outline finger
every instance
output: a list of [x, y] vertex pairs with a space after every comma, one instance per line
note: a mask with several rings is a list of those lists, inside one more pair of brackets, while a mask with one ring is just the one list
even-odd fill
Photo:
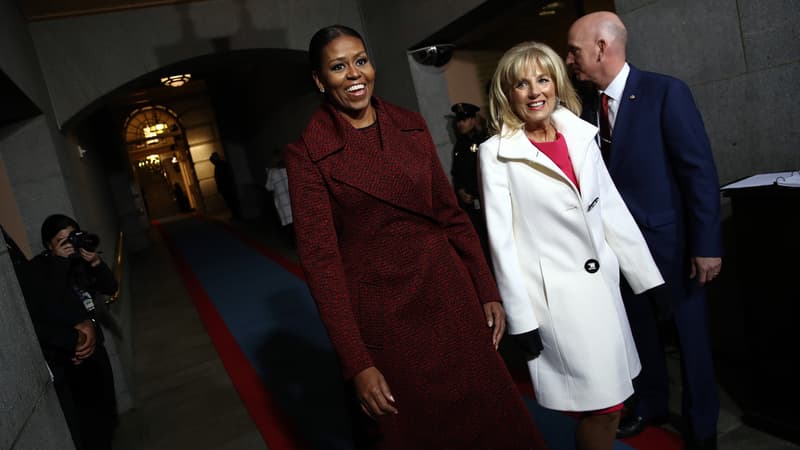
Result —
[[697, 273], [696, 263], [693, 261], [690, 265], [690, 279], [694, 279], [696, 277]]
[[495, 345], [495, 349], [497, 349], [502, 338], [505, 332], [506, 325], [505, 323], [505, 319], [501, 314], [497, 320], [497, 324], [495, 328], [494, 333], [496, 337]]
[[494, 314], [492, 309], [491, 306], [484, 305], [484, 309], [485, 317], [487, 322], [487, 326], [489, 327], [493, 327], [494, 323]]
[[363, 412], [369, 417], [374, 420], [375, 418], [369, 408], [363, 403], [360, 404], [360, 405]]
[[385, 415], [378, 402], [376, 398], [372, 395], [365, 397], [366, 405], [371, 412], [373, 417], [381, 416]]
[[498, 337], [499, 319], [497, 312], [495, 308], [490, 308], [490, 315], [491, 317], [490, 321], [492, 324], [492, 344], [496, 349], [499, 341]]
[[383, 409], [384, 411], [393, 413], [397, 415], [398, 411], [394, 405], [395, 400], [387, 383], [383, 380], [380, 384], [380, 388], [381, 394], [384, 400], [385, 406]]
[[396, 414], [397, 410], [390, 403], [388, 398], [379, 390], [373, 394], [373, 398], [376, 404], [380, 415], [384, 415], [388, 413], [392, 413]]

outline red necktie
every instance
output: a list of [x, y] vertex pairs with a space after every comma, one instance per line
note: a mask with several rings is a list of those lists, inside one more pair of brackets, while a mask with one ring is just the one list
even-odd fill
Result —
[[599, 121], [600, 147], [603, 158], [607, 162], [610, 155], [611, 147], [611, 129], [608, 112], [608, 102], [609, 96], [602, 92], [601, 97], [601, 108], [599, 116]]

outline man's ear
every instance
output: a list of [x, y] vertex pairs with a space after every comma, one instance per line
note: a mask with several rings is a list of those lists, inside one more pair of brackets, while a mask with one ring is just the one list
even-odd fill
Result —
[[597, 41], [598, 51], [597, 61], [599, 62], [607, 47], [607, 44], [604, 39], [601, 39]]

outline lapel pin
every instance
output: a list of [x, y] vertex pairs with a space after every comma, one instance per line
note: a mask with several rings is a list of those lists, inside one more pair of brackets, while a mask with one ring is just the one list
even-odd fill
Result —
[[635, 100], [636, 96], [634, 95], [630, 95], [629, 97], [629, 101], [630, 99], [631, 101]]

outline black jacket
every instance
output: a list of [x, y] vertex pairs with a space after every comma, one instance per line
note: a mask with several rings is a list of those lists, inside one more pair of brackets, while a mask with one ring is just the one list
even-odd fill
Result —
[[476, 129], [467, 135], [459, 136], [453, 150], [453, 157], [451, 174], [455, 191], [463, 188], [466, 192], [474, 197], [478, 197], [479, 193], [477, 167], [477, 151], [480, 144], [488, 138], [485, 132]]
[[[46, 360], [54, 371], [60, 365], [69, 364], [74, 354], [78, 339], [78, 333], [74, 326], [83, 321], [93, 318], [93, 314], [87, 311], [76, 290], [84, 290], [92, 295], [96, 307], [102, 307], [102, 303], [97, 299], [97, 294], [113, 294], [117, 288], [117, 284], [109, 267], [103, 261], [95, 267], [90, 266], [85, 260], [77, 258], [62, 258], [45, 251], [25, 264], [20, 273], [20, 283], [34, 327]], [[97, 331], [98, 346], [102, 343], [103, 337], [98, 326]]]

